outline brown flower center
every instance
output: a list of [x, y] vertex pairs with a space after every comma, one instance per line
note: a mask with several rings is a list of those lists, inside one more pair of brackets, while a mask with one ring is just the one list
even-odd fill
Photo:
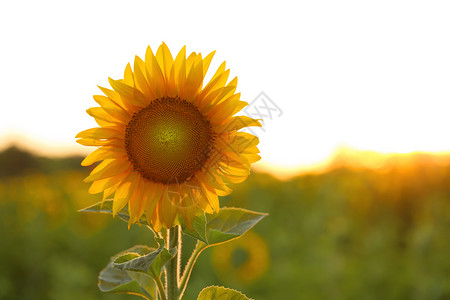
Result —
[[135, 113], [127, 125], [125, 137], [125, 146], [128, 157], [132, 163], [135, 170], [148, 180], [165, 184], [182, 183], [189, 180], [195, 173], [201, 169], [209, 157], [214, 139], [214, 134], [210, 123], [198, 110], [193, 104], [179, 98], [163, 97], [153, 101], [146, 107]]

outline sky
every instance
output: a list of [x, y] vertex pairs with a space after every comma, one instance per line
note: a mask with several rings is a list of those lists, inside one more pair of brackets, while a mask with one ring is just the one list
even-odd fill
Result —
[[75, 136], [79, 131], [97, 126], [85, 109], [96, 105], [91, 95], [102, 94], [96, 85], [109, 87], [107, 78], [121, 79], [127, 62], [133, 62], [135, 54], [143, 57], [148, 44], [155, 50], [164, 40], [174, 55], [186, 44], [187, 51], [205, 54], [217, 50], [209, 71], [226, 61], [232, 77], [239, 76], [238, 91], [242, 94], [241, 99], [251, 104], [244, 113], [264, 116], [264, 127], [252, 129], [260, 139], [261, 160], [259, 166], [275, 172], [293, 172], [310, 167], [326, 160], [342, 147], [383, 152], [450, 151], [449, 131], [450, 127], [450, 3], [446, 1], [238, 1], [215, 2], [205, 1], [102, 1], [3, 1], [0, 5], [0, 85], [1, 89], [0, 130], [0, 147], [6, 147], [13, 141], [46, 155], [86, 154], [94, 149], [75, 144]]

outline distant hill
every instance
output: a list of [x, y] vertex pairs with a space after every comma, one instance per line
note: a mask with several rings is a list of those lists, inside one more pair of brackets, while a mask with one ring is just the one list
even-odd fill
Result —
[[[399, 153], [385, 154], [372, 151], [363, 151], [346, 148], [339, 149], [329, 163], [310, 172], [306, 172], [290, 178], [292, 179], [310, 174], [326, 174], [338, 169], [365, 170], [373, 170], [382, 173], [389, 173], [392, 169], [415, 170], [422, 168], [428, 168], [433, 166], [446, 167], [450, 167], [450, 153], [444, 154], [439, 154], [418, 152], [403, 154]], [[49, 173], [62, 170], [81, 170], [88, 172], [89, 169], [81, 166], [81, 161], [85, 158], [82, 156], [71, 156], [60, 158], [55, 158], [39, 156], [33, 153], [15, 146], [11, 146], [0, 153], [0, 178], [11, 176], [19, 176], [31, 173]]]
[[0, 153], [0, 178], [12, 176], [19, 176], [31, 173], [49, 173], [61, 170], [73, 169], [77, 169], [81, 170], [85, 169], [80, 165], [83, 157], [79, 156], [74, 156], [62, 158], [51, 158], [38, 156], [14, 146], [11, 146]]

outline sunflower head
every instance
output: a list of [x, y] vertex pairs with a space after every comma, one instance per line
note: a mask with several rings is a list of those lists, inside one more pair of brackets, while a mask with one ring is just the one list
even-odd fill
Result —
[[240, 94], [236, 93], [237, 77], [228, 82], [229, 72], [223, 62], [206, 85], [203, 81], [212, 59], [214, 52], [203, 58], [201, 54], [193, 52], [187, 58], [185, 47], [173, 58], [166, 44], [162, 43], [155, 55], [148, 46], [144, 60], [136, 56], [133, 69], [128, 63], [122, 80], [109, 79], [112, 89], [100, 87], [104, 95], [95, 95], [94, 100], [100, 105], [87, 110], [88, 114], [94, 117], [99, 126], [80, 132], [76, 137], [81, 145], [99, 147], [83, 160], [82, 166], [100, 162], [85, 180], [92, 183], [89, 193], [103, 193], [103, 200], [113, 195], [113, 215], [117, 213], [127, 204], [131, 223], [138, 222], [145, 212], [148, 223], [158, 232], [162, 227], [170, 228], [182, 217], [189, 227], [198, 209], [210, 213], [219, 210], [218, 196], [228, 195], [231, 191], [227, 184], [245, 181], [250, 172], [250, 164], [259, 160], [257, 137], [239, 130], [249, 126], [261, 126], [260, 121], [244, 116], [234, 116], [248, 104], [240, 99]]

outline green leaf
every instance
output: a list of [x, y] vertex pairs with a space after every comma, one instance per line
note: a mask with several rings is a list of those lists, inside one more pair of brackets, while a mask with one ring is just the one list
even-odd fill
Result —
[[136, 253], [132, 252], [130, 253], [126, 252], [118, 256], [114, 261], [115, 264], [119, 264], [124, 263], [130, 260], [140, 257], [140, 255]]
[[157, 239], [159, 246], [159, 248], [149, 253], [144, 255], [140, 255], [133, 251], [128, 251], [124, 253], [120, 254], [114, 259], [113, 266], [118, 269], [123, 270], [127, 270], [131, 271], [147, 273], [150, 267], [158, 255], [163, 251], [164, 247], [164, 241], [161, 239]]
[[[79, 210], [79, 212], [94, 212], [101, 213], [112, 214], [113, 201], [112, 199], [108, 199], [103, 202], [99, 202], [93, 205], [83, 209]], [[128, 210], [128, 206], [126, 205], [122, 210], [117, 213], [117, 216], [124, 221], [128, 223], [130, 219], [130, 216]], [[140, 224], [148, 225], [146, 217], [144, 213], [139, 220]]]
[[159, 238], [156, 239], [159, 245], [159, 249], [150, 248], [143, 246], [136, 246], [118, 255], [114, 258], [113, 265], [116, 268], [122, 270], [126, 270], [146, 273], [150, 275], [159, 276], [165, 263], [171, 259], [176, 253], [176, 248], [173, 248], [168, 251], [164, 246], [164, 240]]
[[146, 274], [129, 271], [120, 270], [113, 267], [113, 262], [111, 261], [107, 266], [107, 267], [100, 272], [98, 286], [102, 292], [115, 293], [121, 293], [138, 295], [146, 299], [152, 300], [156, 299], [156, 287], [152, 278]]
[[159, 245], [158, 249], [152, 248], [146, 246], [140, 245], [135, 246], [113, 257], [107, 267], [99, 274], [99, 287], [101, 291], [106, 292], [136, 294], [148, 299], [155, 299], [156, 291], [155, 283], [152, 277], [159, 280], [163, 267], [169, 260], [173, 258], [176, 253], [177, 249], [175, 248], [168, 250], [164, 247], [164, 239], [156, 239]]
[[148, 274], [154, 278], [159, 278], [165, 264], [174, 257], [177, 251], [177, 247], [167, 250], [165, 247], [161, 252], [155, 259], [151, 265]]
[[199, 294], [197, 300], [250, 300], [250, 299], [238, 291], [232, 289], [221, 287], [215, 286], [211, 286], [202, 290]]
[[[193, 221], [191, 230], [184, 222], [183, 218], [179, 218], [183, 233], [192, 237], [210, 246], [226, 242], [242, 235], [246, 232], [268, 214], [251, 211], [239, 208], [229, 208], [225, 207], [220, 209], [218, 213], [210, 214], [206, 214], [201, 211], [198, 212]], [[101, 202], [81, 210], [81, 212], [96, 212], [112, 214], [112, 206], [113, 200], [105, 200], [102, 206]], [[116, 214], [127, 223], [130, 218], [126, 205], [121, 211]], [[145, 214], [140, 219], [140, 224], [148, 225]]]
[[[192, 225], [193, 229], [189, 229], [185, 223], [183, 218], [179, 218], [180, 225], [182, 225], [183, 233], [201, 241], [207, 243], [206, 226], [206, 217], [204, 211], [199, 211], [193, 221]], [[94, 212], [101, 213], [112, 214], [113, 200], [105, 200], [103, 203], [99, 202], [93, 205], [80, 210], [80, 212]], [[128, 210], [128, 206], [126, 206], [116, 214], [122, 220], [128, 223], [130, 216]], [[141, 224], [145, 225], [150, 226], [147, 222], [145, 212], [139, 220]]]
[[183, 233], [192, 237], [205, 243], [207, 243], [207, 239], [206, 226], [207, 220], [204, 212], [200, 210], [199, 210], [194, 219], [192, 223], [192, 229], [189, 228], [185, 223], [183, 217], [179, 220], [182, 230]]
[[140, 245], [139, 246], [135, 246], [117, 255], [113, 259], [113, 267], [114, 267], [120, 270], [131, 271], [144, 273], [154, 278], [159, 278], [165, 264], [175, 256], [177, 249], [175, 248], [168, 250], [164, 247], [164, 240], [160, 239], [156, 239], [159, 245], [158, 249]]
[[207, 242], [206, 244], [210, 246], [226, 242], [241, 236], [249, 230], [268, 214], [251, 211], [239, 208], [229, 208], [225, 207], [220, 209], [220, 211], [211, 215], [207, 215], [207, 222], [206, 226], [207, 234]]

